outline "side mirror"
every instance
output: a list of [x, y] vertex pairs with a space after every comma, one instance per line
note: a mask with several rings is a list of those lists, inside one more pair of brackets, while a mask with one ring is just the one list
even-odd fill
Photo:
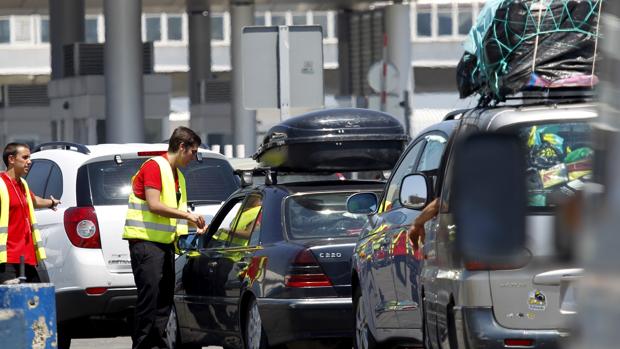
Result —
[[348, 213], [359, 214], [364, 214], [368, 215], [373, 214], [377, 211], [378, 203], [378, 198], [376, 194], [372, 193], [358, 193], [348, 197], [346, 203]]
[[475, 265], [516, 265], [524, 255], [525, 240], [526, 192], [525, 169], [525, 152], [518, 137], [512, 134], [496, 133], [480, 133], [470, 135], [455, 145], [451, 202], [457, 231], [456, 242], [466, 264]]
[[422, 174], [412, 174], [403, 178], [400, 189], [400, 197], [399, 199], [402, 206], [410, 209], [419, 210], [423, 209], [429, 203], [429, 182], [427, 177]]

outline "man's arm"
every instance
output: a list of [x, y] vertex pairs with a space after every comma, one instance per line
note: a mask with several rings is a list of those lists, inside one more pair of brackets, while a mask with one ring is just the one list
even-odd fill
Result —
[[34, 198], [33, 202], [33, 206], [36, 208], [49, 208], [53, 210], [57, 210], [57, 207], [61, 202], [50, 195], [50, 199], [47, 199], [39, 197], [35, 195], [31, 194]]
[[424, 243], [425, 237], [425, 231], [424, 224], [431, 219], [437, 215], [439, 210], [439, 201], [436, 197], [431, 203], [429, 203], [415, 219], [408, 231], [408, 237], [412, 242], [415, 250], [419, 249], [419, 242]]
[[165, 205], [160, 200], [160, 191], [150, 187], [145, 187], [145, 197], [150, 211], [161, 216], [169, 218], [184, 219], [188, 220], [189, 223], [195, 226], [200, 230], [204, 230], [205, 226], [204, 216], [182, 211]]

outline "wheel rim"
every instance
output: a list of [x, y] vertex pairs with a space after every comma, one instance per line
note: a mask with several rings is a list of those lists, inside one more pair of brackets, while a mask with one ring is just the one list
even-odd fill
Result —
[[363, 299], [361, 295], [357, 300], [356, 313], [356, 337], [357, 349], [368, 349], [368, 329], [366, 315], [363, 309]]
[[170, 313], [168, 321], [166, 327], [166, 340], [169, 348], [176, 348], [177, 330], [177, 318], [176, 313], [174, 307], [173, 307]]
[[262, 331], [262, 323], [258, 309], [257, 302], [253, 301], [249, 310], [247, 319], [246, 336], [247, 349], [259, 349], [260, 347]]

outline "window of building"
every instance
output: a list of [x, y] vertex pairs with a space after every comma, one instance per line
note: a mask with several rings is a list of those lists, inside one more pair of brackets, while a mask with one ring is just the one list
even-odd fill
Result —
[[307, 17], [305, 13], [293, 13], [292, 16], [292, 24], [295, 25], [305, 25], [309, 22], [307, 22]]
[[14, 30], [14, 41], [18, 43], [28, 43], [32, 42], [33, 36], [33, 28], [32, 24], [33, 22], [31, 16], [14, 16], [13, 26]]
[[158, 14], [153, 16], [147, 16], [145, 20], [146, 37], [146, 41], [153, 42], [161, 40], [161, 18]]
[[172, 41], [183, 41], [183, 30], [182, 15], [167, 15], [167, 40]]
[[50, 36], [49, 35], [49, 19], [47, 18], [41, 18], [40, 23], [39, 32], [40, 30], [40, 42], [45, 43], [49, 43]]
[[471, 4], [458, 4], [458, 35], [467, 35], [472, 27], [473, 21], [473, 10]]
[[4, 19], [0, 19], [0, 43], [9, 43], [11, 34], [10, 21], [8, 18], [2, 18]]
[[317, 12], [313, 13], [313, 24], [322, 26], [323, 38], [327, 38], [328, 36], [328, 13], [324, 12]]
[[417, 19], [416, 32], [418, 37], [431, 37], [432, 33], [432, 9], [430, 5], [421, 5], [417, 7], [417, 12], [416, 21]]
[[452, 6], [437, 6], [437, 14], [438, 32], [437, 32], [439, 36], [452, 36], [453, 31], [452, 30], [453, 26], [452, 13]]
[[265, 18], [265, 14], [263, 13], [256, 13], [255, 16], [255, 25], [260, 26], [265, 26], [266, 24]]
[[271, 16], [271, 25], [274, 26], [287, 25], [286, 16], [286, 14], [284, 13], [272, 13]]
[[95, 17], [96, 18], [86, 18], [84, 23], [85, 27], [85, 42], [90, 43], [95, 43], [99, 42], [98, 27], [99, 19]]
[[211, 39], [217, 41], [222, 41], [225, 39], [224, 24], [224, 15], [222, 14], [213, 14], [211, 18]]

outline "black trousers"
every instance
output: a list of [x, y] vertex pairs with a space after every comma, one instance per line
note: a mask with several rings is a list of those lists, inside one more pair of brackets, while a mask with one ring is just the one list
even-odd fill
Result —
[[[5, 281], [17, 278], [20, 276], [20, 264], [6, 263], [0, 263], [0, 284], [4, 283]], [[26, 282], [31, 283], [37, 283], [41, 282], [36, 267], [31, 265], [25, 264], [25, 270]]]
[[136, 349], [167, 348], [165, 337], [165, 330], [173, 302], [174, 284], [174, 248], [172, 244], [164, 244], [139, 240], [133, 240], [129, 243], [132, 268], [137, 289], [137, 303], [136, 301], [134, 332], [132, 336], [133, 344], [132, 348]]

